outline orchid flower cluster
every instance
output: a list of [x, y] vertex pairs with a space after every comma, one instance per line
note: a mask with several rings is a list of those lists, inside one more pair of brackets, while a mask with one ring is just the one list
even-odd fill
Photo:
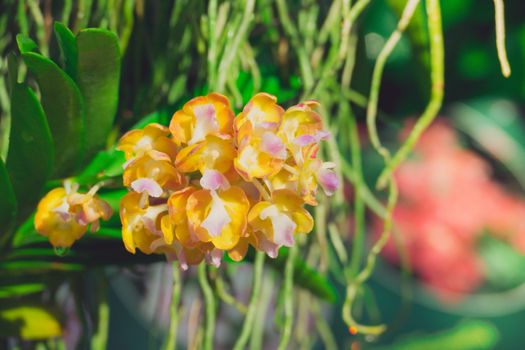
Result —
[[[294, 235], [309, 233], [313, 227], [313, 219], [303, 205], [317, 205], [316, 196], [319, 184], [329, 196], [339, 187], [339, 180], [334, 172], [335, 163], [322, 161], [316, 156], [321, 142], [330, 135], [322, 129], [321, 117], [314, 110], [319, 104], [314, 101], [306, 101], [285, 110], [277, 104], [274, 96], [264, 93], [255, 95], [236, 118], [226, 97], [216, 92], [190, 100], [173, 115], [169, 128], [153, 122], [142, 129], [131, 130], [122, 136], [117, 148], [125, 153], [123, 183], [130, 191], [121, 199], [120, 212], [123, 242], [128, 252], [135, 253], [137, 249], [147, 254], [156, 253], [165, 254], [169, 261], [178, 260], [183, 269], [204, 260], [218, 267], [225, 252], [236, 262], [244, 258], [250, 245], [272, 257], [276, 257], [281, 246], [291, 247], [295, 241]], [[97, 185], [86, 194], [78, 193], [78, 186], [66, 181], [65, 187], [52, 190], [39, 203], [35, 219], [35, 226], [38, 232], [47, 236], [54, 247], [69, 247], [86, 232], [89, 224], [93, 231], [99, 228], [99, 219], [107, 220], [112, 214], [110, 206], [96, 195]]]
[[97, 185], [93, 186], [87, 193], [82, 193], [78, 192], [78, 184], [66, 180], [63, 187], [56, 188], [47, 193], [45, 197], [39, 202], [35, 216], [34, 223], [36, 231], [47, 237], [52, 245], [57, 248], [70, 248], [74, 242], [82, 237], [87, 231], [89, 226], [91, 233], [96, 231], [100, 228], [99, 219], [107, 220], [111, 217], [113, 213], [112, 209], [108, 203], [97, 196], [96, 193], [100, 187]]
[[335, 164], [322, 161], [316, 157], [320, 141], [328, 137], [328, 133], [322, 130], [321, 118], [314, 110], [318, 103], [310, 100], [285, 110], [276, 103], [275, 97], [265, 93], [255, 95], [236, 118], [226, 97], [216, 92], [190, 100], [173, 115], [169, 128], [153, 123], [140, 130], [132, 130], [122, 136], [118, 148], [125, 152], [126, 159], [123, 182], [131, 190], [121, 201], [122, 236], [126, 249], [134, 254], [137, 249], [147, 254], [164, 253], [169, 261], [177, 259], [183, 269], [204, 260], [218, 267], [225, 251], [235, 262], [243, 259], [250, 245], [276, 258], [280, 246], [293, 246], [295, 234], [306, 234], [313, 229], [313, 219], [303, 204], [317, 205], [316, 194], [319, 184], [329, 196], [338, 188], [339, 181], [333, 170]]

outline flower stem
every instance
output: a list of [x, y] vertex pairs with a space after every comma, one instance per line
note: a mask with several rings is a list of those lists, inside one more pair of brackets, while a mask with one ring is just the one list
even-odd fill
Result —
[[202, 262], [198, 267], [198, 279], [203, 293], [205, 304], [205, 329], [203, 349], [208, 350], [213, 350], [213, 340], [215, 328], [215, 307], [216, 301], [209, 283], [206, 270], [206, 265]]
[[284, 274], [284, 284], [283, 288], [284, 302], [284, 323], [282, 336], [278, 348], [279, 350], [283, 350], [287, 348], [292, 333], [293, 321], [293, 289], [294, 267], [294, 262], [298, 249], [296, 244], [289, 249], [289, 254], [286, 262]]
[[367, 124], [371, 143], [378, 153], [384, 157], [386, 162], [388, 162], [390, 155], [389, 151], [381, 145], [377, 132], [376, 124], [377, 108], [382, 77], [385, 65], [389, 57], [399, 41], [400, 41], [402, 34], [406, 29], [416, 9], [419, 4], [420, 0], [408, 0], [405, 6], [395, 31], [390, 36], [380, 52], [378, 56], [374, 67], [367, 109]]
[[234, 347], [235, 350], [240, 350], [244, 349], [248, 341], [253, 328], [254, 323], [256, 314], [257, 306], [259, 299], [265, 257], [265, 252], [257, 252], [256, 254], [253, 275], [254, 273], [253, 282], [252, 293], [245, 320], [244, 321], [241, 333]]
[[384, 188], [388, 183], [391, 176], [399, 164], [405, 160], [415, 145], [421, 135], [432, 122], [441, 108], [444, 94], [444, 50], [441, 13], [439, 0], [426, 0], [426, 8], [428, 19], [428, 26], [430, 41], [431, 82], [431, 95], [430, 100], [421, 116], [416, 123], [404, 143], [388, 163], [381, 173], [377, 182], [377, 188]]
[[165, 350], [171, 350], [175, 349], [177, 344], [176, 340], [177, 336], [178, 322], [179, 309], [178, 307], [180, 299], [181, 291], [181, 280], [180, 271], [177, 265], [173, 263], [172, 267], [173, 281], [172, 298], [170, 308], [170, 324], [168, 333], [168, 337], [166, 343]]

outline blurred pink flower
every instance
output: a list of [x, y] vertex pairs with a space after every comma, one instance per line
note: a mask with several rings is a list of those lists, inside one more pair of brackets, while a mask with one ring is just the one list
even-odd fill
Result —
[[[477, 154], [460, 146], [454, 130], [446, 121], [439, 120], [426, 131], [416, 146], [412, 158], [399, 167], [395, 175], [399, 187], [400, 199], [394, 213], [395, 230], [401, 237], [415, 274], [433, 290], [444, 301], [457, 301], [460, 296], [473, 291], [483, 283], [484, 279], [483, 263], [476, 253], [476, 243], [485, 230], [502, 239], [509, 241], [520, 251], [525, 252], [525, 200], [510, 195], [496, 182], [492, 180], [490, 166]], [[383, 251], [383, 255], [393, 263], [399, 263], [398, 253], [392, 239]], [[377, 222], [375, 231], [380, 232], [383, 223]], [[405, 130], [400, 136], [406, 136]]]

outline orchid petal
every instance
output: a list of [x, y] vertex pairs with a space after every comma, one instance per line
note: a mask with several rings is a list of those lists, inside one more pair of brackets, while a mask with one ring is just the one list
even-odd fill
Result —
[[163, 194], [163, 190], [161, 186], [154, 180], [149, 178], [139, 178], [131, 183], [131, 188], [136, 192], [141, 193], [146, 192], [149, 196], [157, 198]]
[[227, 211], [223, 202], [215, 191], [210, 191], [211, 197], [212, 197], [211, 206], [210, 210], [206, 219], [202, 222], [201, 226], [206, 229], [211, 237], [216, 237], [220, 235], [223, 228], [232, 221]]
[[223, 174], [215, 170], [209, 169], [204, 171], [204, 173], [200, 181], [200, 185], [205, 189], [215, 191], [220, 189], [225, 191], [229, 186], [229, 182]]

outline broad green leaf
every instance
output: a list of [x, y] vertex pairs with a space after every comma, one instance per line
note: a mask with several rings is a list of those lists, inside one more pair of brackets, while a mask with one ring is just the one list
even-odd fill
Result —
[[0, 286], [0, 298], [4, 298], [15, 297], [40, 292], [45, 289], [45, 285], [41, 283], [29, 283], [25, 284], [19, 284]]
[[33, 259], [20, 260], [6, 261], [0, 260], [0, 269], [5, 273], [9, 272], [21, 274], [25, 274], [31, 272], [40, 272], [38, 273], [53, 271], [60, 271], [67, 272], [80, 271], [84, 269], [83, 265], [78, 264], [68, 263], [64, 263], [53, 261], [45, 261], [33, 258]]
[[521, 254], [507, 243], [486, 235], [480, 242], [478, 251], [485, 263], [485, 275], [488, 282], [493, 286], [500, 289], [507, 289], [515, 287], [525, 282], [525, 256]]
[[86, 148], [88, 158], [101, 148], [105, 146], [107, 137], [112, 127], [118, 104], [119, 84], [121, 59], [118, 38], [111, 32], [100, 29], [86, 29], [80, 31], [77, 36], [78, 60], [78, 67], [75, 79], [78, 85], [85, 102], [86, 112]]
[[40, 196], [43, 188], [52, 171], [54, 153], [53, 142], [44, 112], [34, 92], [25, 84], [15, 84], [11, 96], [11, 108], [12, 122], [10, 136], [10, 143], [7, 158], [6, 165], [19, 205], [19, 211], [24, 215], [28, 208], [32, 208]]
[[464, 103], [458, 103], [454, 105], [450, 112], [453, 118], [454, 124], [458, 129], [464, 132], [477, 142], [482, 148], [501, 162], [514, 176], [525, 189], [525, 124], [520, 115], [516, 106], [511, 102], [506, 100], [493, 98], [483, 98]]
[[16, 37], [17, 44], [19, 49], [21, 53], [36, 52], [38, 52], [38, 47], [36, 43], [30, 38], [22, 34], [18, 34]]
[[30, 52], [22, 54], [24, 61], [37, 80], [41, 94], [41, 100], [54, 141], [55, 164], [54, 175], [59, 177], [78, 167], [82, 161], [85, 135], [84, 130], [85, 117], [83, 101], [79, 89], [69, 76], [50, 60], [38, 54]]
[[387, 346], [378, 348], [381, 350], [420, 350], [418, 349], [433, 350], [451, 349], [458, 350], [478, 350], [493, 349], [497, 343], [499, 336], [498, 330], [493, 324], [483, 321], [472, 320], [462, 322], [453, 328], [438, 333], [413, 335], [408, 338], [399, 341]]
[[61, 52], [61, 56], [64, 67], [65, 72], [73, 79], [75, 79], [77, 73], [78, 57], [78, 52], [76, 40], [75, 35], [63, 24], [59, 22], [54, 22], [54, 29]]
[[18, 336], [24, 339], [29, 340], [49, 338], [60, 336], [62, 332], [57, 316], [53, 314], [50, 310], [40, 306], [22, 306], [18, 307], [0, 308], [0, 336]]
[[6, 233], [7, 234], [11, 227], [12, 222], [15, 217], [17, 206], [15, 194], [6, 168], [2, 160], [0, 158], [0, 228], [0, 244], [4, 242]]

